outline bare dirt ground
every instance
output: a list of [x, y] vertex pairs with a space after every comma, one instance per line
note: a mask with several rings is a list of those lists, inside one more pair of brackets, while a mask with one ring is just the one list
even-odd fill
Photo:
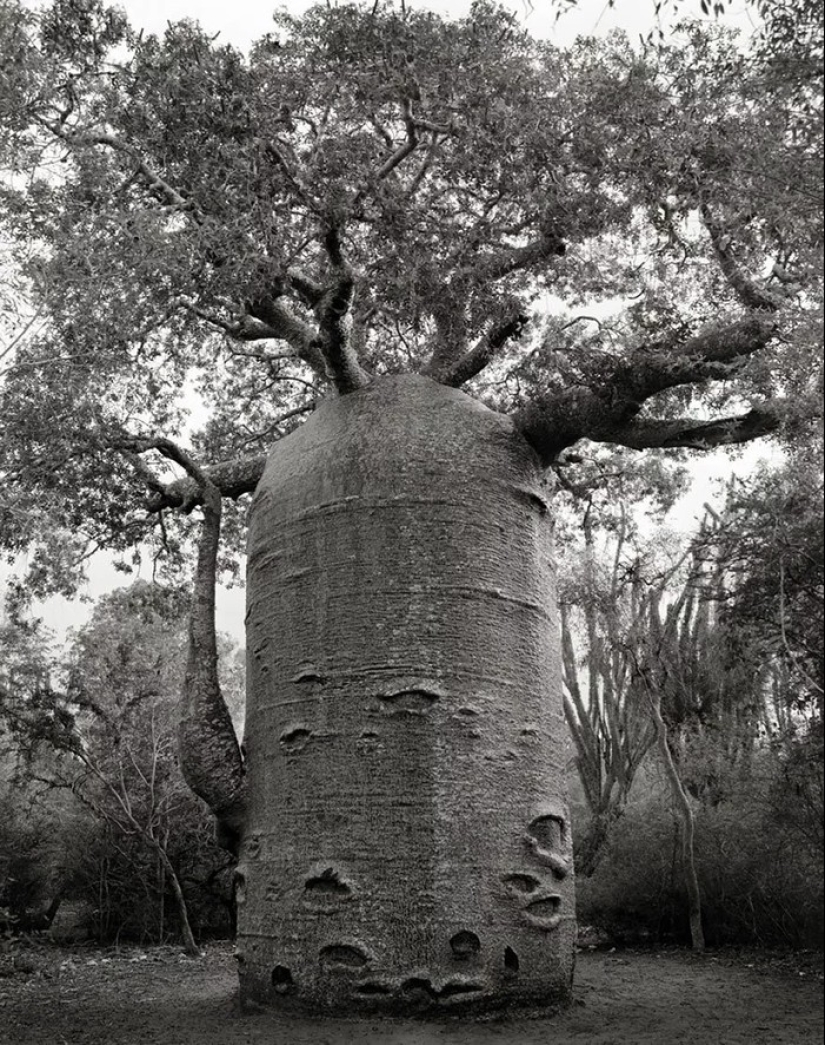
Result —
[[511, 1042], [520, 1045], [807, 1045], [823, 1042], [822, 956], [805, 952], [787, 957], [757, 952], [715, 952], [698, 959], [686, 951], [584, 951], [579, 955], [574, 1005], [562, 1015], [509, 1021], [424, 1023], [405, 1020], [362, 1020], [298, 1019], [270, 1014], [243, 1015], [238, 1011], [235, 969], [230, 945], [209, 946], [199, 960], [186, 958], [173, 948], [68, 949], [28, 939], [0, 947], [0, 1044], [7, 1045], [351, 1045], [482, 1045]]

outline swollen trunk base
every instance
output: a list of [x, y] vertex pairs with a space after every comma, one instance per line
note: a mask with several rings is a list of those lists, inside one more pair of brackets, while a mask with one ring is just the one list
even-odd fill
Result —
[[422, 378], [382, 378], [365, 390], [325, 403], [303, 427], [276, 445], [254, 499], [249, 544], [247, 639], [250, 681], [246, 733], [250, 796], [238, 877], [240, 975], [243, 998], [316, 1012], [445, 1012], [562, 1004], [570, 993], [575, 937], [570, 838], [564, 794], [565, 745], [549, 524], [537, 458], [508, 420], [460, 393]]

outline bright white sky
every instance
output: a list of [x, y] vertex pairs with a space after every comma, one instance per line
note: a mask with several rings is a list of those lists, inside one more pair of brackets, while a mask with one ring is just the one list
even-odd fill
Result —
[[[126, 11], [133, 25], [157, 33], [162, 32], [168, 22], [184, 18], [193, 18], [211, 33], [220, 33], [223, 40], [242, 48], [272, 28], [271, 11], [277, 7], [283, 7], [294, 13], [299, 13], [311, 5], [305, 0], [293, 0], [280, 4], [257, 0], [122, 0], [114, 2]], [[602, 35], [617, 27], [625, 29], [631, 36], [646, 35], [656, 24], [653, 0], [616, 0], [612, 8], [607, 0], [578, 0], [577, 6], [556, 20], [557, 9], [546, 0], [504, 0], [518, 15], [522, 22], [535, 36], [552, 39], [560, 45], [569, 44], [578, 35]], [[424, 7], [445, 15], [461, 17], [469, 10], [471, 0], [408, 0], [411, 6]], [[754, 8], [742, 0], [733, 0], [723, 20], [748, 32], [753, 28]], [[678, 17], [700, 16], [700, 0], [681, 0], [677, 9]], [[661, 16], [663, 28], [673, 23], [674, 4], [667, 3]], [[35, 6], [36, 0], [30, 0], [30, 6]]]
[[[114, 5], [124, 9], [134, 27], [161, 34], [169, 21], [192, 17], [211, 33], [219, 33], [221, 39], [243, 49], [272, 28], [271, 12], [280, 5], [297, 14], [311, 5], [305, 0], [294, 0], [281, 4], [259, 0], [113, 0]], [[623, 28], [633, 40], [657, 27], [653, 0], [615, 0], [614, 8], [605, 0], [579, 0], [576, 7], [556, 20], [556, 9], [546, 0], [505, 0], [536, 37], [547, 38], [564, 47], [580, 35], [604, 35], [616, 28]], [[693, 489], [686, 496], [681, 510], [676, 515], [677, 525], [687, 533], [694, 530], [705, 500], [712, 499], [720, 481], [733, 472], [749, 472], [766, 450], [757, 445], [746, 448], [742, 456], [733, 461], [722, 451], [697, 460]], [[91, 610], [91, 603], [54, 597], [36, 611], [61, 640], [69, 628], [84, 624]], [[244, 590], [220, 591], [218, 603], [218, 627], [243, 644]], [[114, 572], [106, 558], [90, 563], [88, 595], [93, 600], [131, 579]], [[754, 29], [755, 10], [744, 0], [732, 0], [723, 20], [748, 35]], [[668, 2], [659, 22], [665, 31], [676, 19], [701, 15], [699, 0], [681, 0], [677, 7]], [[471, 0], [406, 0], [445, 15], [460, 17], [468, 11]], [[42, 7], [41, 0], [23, 0], [27, 8]]]

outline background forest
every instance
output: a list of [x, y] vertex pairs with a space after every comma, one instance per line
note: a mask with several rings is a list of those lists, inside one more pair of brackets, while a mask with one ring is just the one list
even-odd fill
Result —
[[[549, 283], [529, 271], [528, 247], [514, 246], [504, 283], [478, 292], [476, 356], [490, 368], [467, 375], [480, 399], [504, 410], [538, 387], [548, 369], [571, 383], [608, 364], [616, 342], [664, 344], [734, 302], [785, 322], [776, 349], [713, 370], [714, 388], [668, 388], [667, 419], [691, 410], [701, 420], [724, 403], [762, 396], [776, 413], [764, 463], [749, 473], [732, 456], [728, 492], [687, 538], [667, 528], [667, 515], [687, 483], [688, 449], [661, 449], [641, 460], [625, 449], [585, 441], [553, 464], [564, 680], [580, 923], [592, 939], [821, 947], [823, 927], [823, 554], [821, 396], [822, 13], [818, 5], [765, 3], [763, 28], [746, 51], [706, 19], [685, 25], [681, 42], [582, 41], [558, 58], [559, 83], [573, 84], [553, 131], [586, 122], [588, 134], [569, 144], [570, 176], [542, 221], [542, 244], [559, 268]], [[137, 43], [100, 5], [63, 1], [40, 26], [43, 60], [21, 70], [18, 5], [1, 5], [4, 267], [0, 388], [0, 536], [14, 569], [0, 625], [0, 932], [48, 929], [65, 937], [183, 943], [187, 950], [233, 929], [232, 860], [215, 842], [211, 816], [184, 784], [175, 749], [193, 543], [189, 518], [146, 511], [140, 448], [124, 444], [120, 471], [108, 468], [102, 446], [134, 422], [176, 425], [203, 456], [262, 451], [312, 410], [318, 387], [294, 357], [271, 350], [282, 303], [229, 300], [238, 285], [263, 279], [231, 240], [260, 232], [232, 151], [250, 114], [236, 107], [279, 47], [276, 34], [258, 43], [251, 66], [188, 23]], [[409, 215], [383, 187], [373, 216], [393, 264], [374, 265], [380, 301], [359, 301], [363, 357], [382, 374], [415, 361], [439, 324], [449, 331], [456, 315], [440, 314], [427, 248], [401, 265]], [[138, 78], [124, 130], [144, 138], [183, 179], [203, 180], [215, 214], [196, 215], [193, 241], [183, 227], [196, 211], [164, 183], [125, 182], [108, 198], [121, 155], [83, 151], [82, 130], [69, 132], [88, 72], [124, 39], [136, 47]], [[58, 647], [37, 619], [36, 598], [77, 592], [87, 557], [101, 546], [114, 552], [121, 570], [153, 574], [99, 600], [89, 622]], [[546, 155], [550, 133], [537, 122], [528, 134], [488, 97], [475, 154], [455, 152], [447, 176], [464, 185], [519, 133], [519, 147]], [[239, 738], [243, 735], [244, 654], [225, 636], [221, 648], [222, 684]], [[218, 143], [208, 159], [182, 134], [165, 145], [168, 90], [180, 112], [194, 112]], [[224, 574], [237, 570], [244, 532], [243, 509], [228, 504]], [[539, 192], [516, 163], [502, 162], [501, 189], [528, 201]], [[490, 242], [521, 233], [493, 204], [478, 225]], [[159, 264], [179, 266], [152, 302], [137, 278]], [[578, 251], [561, 251], [553, 222], [575, 214]], [[62, 61], [78, 68], [53, 96], [37, 87]], [[429, 137], [419, 179], [448, 131], [422, 124]], [[23, 97], [42, 124], [21, 147]], [[129, 207], [142, 193], [160, 208], [135, 219]], [[371, 266], [372, 230], [356, 243], [361, 267]], [[507, 28], [501, 12], [481, 3], [486, 25]], [[70, 175], [61, 173], [61, 135], [67, 156], [79, 141]], [[526, 280], [533, 305], [528, 315], [514, 297]], [[297, 133], [289, 107], [278, 116], [283, 134]], [[79, 221], [86, 222], [87, 254], [76, 255]], [[305, 232], [296, 218], [285, 247], [294, 248]], [[312, 35], [283, 15], [280, 30]], [[194, 242], [207, 260], [199, 267], [186, 252]], [[179, 403], [185, 385], [192, 416]], [[273, 184], [289, 177], [273, 165]]]
[[[608, 506], [588, 489], [572, 491], [559, 533], [565, 709], [571, 735], [570, 779], [574, 814], [579, 916], [585, 939], [617, 942], [689, 942], [691, 899], [685, 861], [694, 864], [707, 944], [820, 947], [823, 927], [823, 564], [822, 487], [817, 462], [790, 460], [730, 485], [723, 511], [708, 508], [704, 523], [689, 543], [629, 509], [623, 499]], [[210, 813], [186, 788], [176, 758], [176, 717], [185, 653], [185, 593], [139, 580], [101, 600], [66, 650], [55, 651], [33, 619], [8, 614], [1, 629], [3, 705], [0, 852], [3, 926], [9, 932], [53, 926], [58, 935], [157, 942], [183, 938], [193, 950], [203, 939], [233, 931], [232, 859], [216, 845]], [[240, 737], [243, 725], [244, 653], [225, 637], [221, 649], [222, 684]], [[690, 852], [685, 847], [687, 809], [692, 833]]]

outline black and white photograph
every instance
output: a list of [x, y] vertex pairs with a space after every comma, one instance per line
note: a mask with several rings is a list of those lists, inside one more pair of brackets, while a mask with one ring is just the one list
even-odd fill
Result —
[[213, 0], [0, 0], [0, 1044], [5, 1045], [823, 1045], [825, 578], [823, 411], [823, 3], [818, 0]]

